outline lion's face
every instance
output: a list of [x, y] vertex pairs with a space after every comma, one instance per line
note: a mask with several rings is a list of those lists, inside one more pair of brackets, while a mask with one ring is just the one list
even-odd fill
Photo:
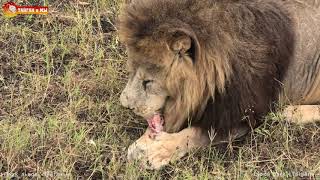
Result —
[[123, 106], [131, 109], [137, 114], [147, 119], [151, 117], [156, 113], [161, 114], [164, 107], [166, 99], [168, 96], [167, 92], [164, 87], [162, 81], [149, 71], [144, 67], [138, 67], [134, 72], [130, 72], [129, 79], [125, 88], [120, 96], [120, 100]]
[[127, 67], [129, 72], [129, 76], [127, 84], [120, 97], [120, 100], [123, 106], [133, 110], [136, 114], [141, 116], [147, 119], [151, 118], [154, 114], [163, 114], [164, 109], [166, 101], [169, 96], [165, 81], [165, 68], [153, 63], [156, 57], [148, 58], [138, 53], [128, 50], [128, 60]]
[[127, 62], [128, 66], [129, 76], [127, 84], [120, 97], [120, 100], [123, 106], [132, 109], [136, 114], [141, 116], [148, 120], [148, 121], [160, 115], [164, 118], [164, 130], [167, 132], [178, 132], [185, 124], [187, 119], [193, 115], [200, 108], [200, 103], [207, 99], [208, 93], [205, 92], [206, 82], [203, 78], [204, 71], [197, 66], [202, 65], [196, 63], [195, 58], [197, 46], [195, 41], [193, 42], [191, 37], [185, 33], [174, 30], [171, 35], [156, 39], [147, 37], [143, 39], [139, 39], [133, 43], [126, 43], [129, 40], [124, 41], [127, 45], [128, 58]]

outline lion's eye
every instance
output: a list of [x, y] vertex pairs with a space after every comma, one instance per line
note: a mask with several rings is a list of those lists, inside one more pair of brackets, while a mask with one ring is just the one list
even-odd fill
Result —
[[146, 90], [148, 85], [149, 85], [154, 81], [152, 80], [144, 80], [142, 83], [145, 90]]

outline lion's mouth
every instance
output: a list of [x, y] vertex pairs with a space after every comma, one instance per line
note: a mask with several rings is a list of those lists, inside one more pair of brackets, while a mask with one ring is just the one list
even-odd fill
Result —
[[157, 113], [158, 114], [154, 114], [150, 119], [149, 117], [147, 120], [150, 130], [154, 133], [160, 133], [163, 129], [164, 123], [164, 119], [162, 115]]

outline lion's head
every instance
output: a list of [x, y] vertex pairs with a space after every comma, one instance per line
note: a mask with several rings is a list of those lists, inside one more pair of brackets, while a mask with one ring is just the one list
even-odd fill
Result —
[[[120, 98], [122, 105], [131, 109], [137, 114], [147, 119], [151, 118], [156, 114], [161, 114], [165, 120], [165, 130], [168, 132], [174, 132], [180, 130], [187, 122], [200, 117], [207, 104], [208, 99], [213, 96], [216, 90], [223, 92], [225, 82], [229, 76], [230, 68], [228, 62], [222, 62], [226, 54], [220, 52], [225, 51], [225, 47], [216, 48], [209, 51], [204, 49], [211, 48], [205, 42], [215, 37], [210, 36], [206, 36], [206, 32], [201, 32], [201, 38], [190, 24], [198, 27], [206, 26], [205, 21], [198, 19], [187, 19], [187, 17], [179, 17], [179, 14], [175, 14], [175, 9], [170, 8], [172, 3], [178, 3], [169, 1], [163, 2], [162, 6], [166, 6], [166, 12], [162, 12], [156, 6], [152, 6], [153, 1], [147, 0], [140, 0], [125, 7], [119, 19], [119, 30], [120, 40], [126, 45], [128, 54], [128, 61], [129, 80]], [[219, 37], [221, 42], [224, 37], [222, 32]], [[203, 60], [205, 59], [214, 59], [214, 61]], [[165, 18], [168, 14], [172, 18]], [[172, 19], [175, 15], [178, 19]], [[206, 6], [203, 2], [201, 6]], [[228, 43], [226, 39], [224, 45]], [[158, 15], [153, 17], [151, 14]]]

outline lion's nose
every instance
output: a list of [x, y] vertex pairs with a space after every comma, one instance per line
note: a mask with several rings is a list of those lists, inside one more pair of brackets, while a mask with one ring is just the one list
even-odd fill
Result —
[[127, 108], [129, 108], [128, 97], [125, 93], [122, 93], [120, 97], [120, 99], [121, 105]]
[[126, 93], [122, 93], [120, 97], [120, 101], [122, 105], [123, 106], [130, 109], [131, 110], [135, 109], [134, 108], [132, 104], [133, 103], [130, 103], [129, 97]]

